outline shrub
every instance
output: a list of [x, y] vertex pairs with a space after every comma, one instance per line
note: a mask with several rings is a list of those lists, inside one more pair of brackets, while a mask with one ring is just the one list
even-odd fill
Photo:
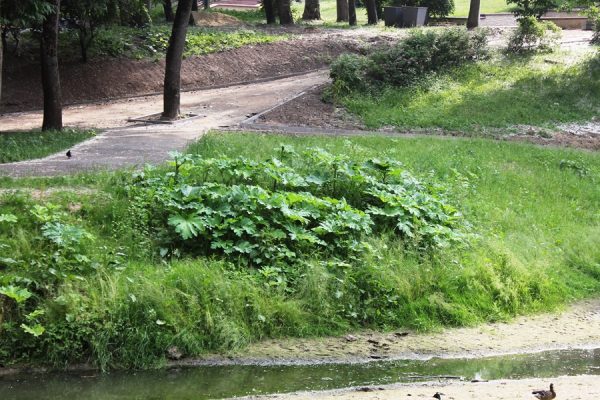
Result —
[[600, 45], [600, 8], [596, 7], [597, 6], [592, 6], [588, 11], [588, 18], [593, 22], [593, 26], [594, 32], [591, 40], [591, 44], [596, 45]]
[[557, 45], [561, 34], [560, 28], [550, 21], [539, 21], [532, 16], [518, 18], [518, 26], [509, 39], [507, 48], [507, 52], [516, 54], [532, 52], [552, 52]]
[[557, 0], [507, 0], [507, 4], [514, 4], [516, 7], [513, 12], [516, 16], [521, 17], [534, 17], [539, 18], [549, 10], [558, 7], [558, 4]]
[[368, 57], [342, 56], [332, 66], [331, 75], [333, 82], [333, 87], [339, 95], [355, 90], [361, 90], [379, 84], [387, 84], [395, 86], [410, 86], [421, 80], [428, 74], [458, 66], [470, 61], [476, 60], [487, 56], [487, 39], [485, 31], [478, 31], [471, 34], [460, 27], [439, 32], [419, 30], [415, 31], [408, 37], [394, 46], [374, 53]]
[[446, 203], [440, 189], [417, 180], [396, 161], [385, 159], [371, 159], [358, 163], [342, 156], [335, 156], [321, 149], [314, 148], [299, 156], [291, 148], [283, 147], [279, 156], [259, 163], [240, 158], [223, 157], [211, 159], [178, 156], [172, 163], [174, 171], [169, 172], [146, 170], [141, 180], [129, 187], [131, 199], [149, 210], [150, 229], [159, 240], [164, 254], [217, 255], [243, 265], [287, 268], [299, 260], [316, 255], [350, 258], [362, 249], [362, 239], [372, 232], [393, 232], [404, 240], [407, 246], [427, 250], [462, 241], [462, 220], [457, 210]]

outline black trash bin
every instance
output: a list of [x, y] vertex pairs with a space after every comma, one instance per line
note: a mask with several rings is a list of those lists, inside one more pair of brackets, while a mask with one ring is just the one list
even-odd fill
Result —
[[388, 7], [384, 7], [384, 16], [385, 26], [407, 27], [424, 26], [426, 21], [427, 13], [427, 7], [422, 7], [402, 6], [396, 7], [390, 6]]

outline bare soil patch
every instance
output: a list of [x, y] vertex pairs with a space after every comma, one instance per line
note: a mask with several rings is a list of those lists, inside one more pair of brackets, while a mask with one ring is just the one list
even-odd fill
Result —
[[402, 330], [386, 333], [366, 331], [343, 336], [315, 339], [297, 339], [267, 340], [251, 345], [242, 352], [225, 357], [216, 356], [187, 362], [191, 364], [218, 363], [223, 364], [239, 363], [266, 364], [363, 362], [371, 360], [418, 359], [434, 357], [478, 357], [572, 348], [600, 348], [600, 299], [581, 302], [572, 306], [566, 311], [559, 314], [545, 314], [530, 316], [522, 316], [509, 323], [492, 323], [470, 328], [449, 328], [433, 333], [424, 334], [408, 330]]
[[[363, 130], [368, 133], [375, 130], [366, 128], [359, 118], [340, 107], [323, 100], [324, 85], [313, 89], [273, 110], [257, 118], [256, 122], [267, 129], [286, 131], [293, 131], [295, 127], [321, 128], [325, 132], [332, 129]], [[600, 122], [593, 121], [585, 124], [565, 124], [551, 130], [527, 126], [518, 126], [513, 128], [517, 133], [507, 135], [505, 129], [487, 129], [484, 134], [500, 140], [519, 141], [542, 145], [579, 148], [591, 150], [600, 150]], [[393, 127], [384, 127], [375, 131], [386, 134], [409, 135], [432, 135], [465, 136], [465, 133], [438, 129], [422, 129], [400, 130]]]
[[[249, 46], [229, 51], [185, 59], [182, 68], [182, 86], [184, 90], [192, 90], [229, 85], [266, 78], [275, 78], [322, 68], [341, 53], [359, 51], [362, 45], [360, 41], [349, 38], [345, 39], [334, 36], [310, 36], [294, 40]], [[60, 66], [61, 81], [64, 104], [72, 104], [103, 101], [159, 93], [162, 89], [164, 74], [164, 60], [158, 61], [122, 59], [100, 59], [84, 64], [78, 61], [63, 62]], [[5, 64], [1, 106], [3, 112], [11, 112], [40, 109], [43, 104], [39, 65], [32, 61], [8, 55]]]
[[200, 11], [196, 12], [192, 12], [192, 18], [195, 26], [210, 27], [216, 27], [233, 26], [238, 27], [246, 25], [245, 23], [241, 21], [237, 18], [229, 15], [217, 12], [209, 12]]

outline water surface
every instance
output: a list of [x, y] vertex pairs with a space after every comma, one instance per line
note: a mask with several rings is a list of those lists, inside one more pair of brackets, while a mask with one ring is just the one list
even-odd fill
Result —
[[587, 350], [569, 350], [469, 359], [447, 359], [380, 361], [361, 364], [341, 364], [274, 366], [206, 366], [153, 371], [119, 372], [104, 374], [89, 372], [22, 375], [0, 377], [0, 400], [29, 400], [33, 399], [64, 400], [88, 399], [93, 400], [171, 399], [184, 400], [214, 399], [257, 394], [279, 393], [303, 390], [320, 390], [354, 386], [376, 385], [434, 379], [438, 376], [459, 376], [465, 379], [510, 379], [587, 374], [600, 375], [600, 349]]

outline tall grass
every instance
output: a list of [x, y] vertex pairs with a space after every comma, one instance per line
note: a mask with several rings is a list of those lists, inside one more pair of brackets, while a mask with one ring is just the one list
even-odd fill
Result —
[[95, 136], [95, 132], [92, 130], [65, 129], [61, 131], [46, 131], [0, 132], [0, 163], [19, 161], [44, 157], [67, 149], [75, 144]]
[[[95, 235], [97, 240], [84, 249], [87, 256], [99, 261], [94, 270], [77, 278], [64, 279], [58, 286], [40, 291], [49, 294], [42, 303], [46, 332], [38, 338], [18, 333], [18, 326], [0, 335], [0, 363], [28, 360], [59, 365], [88, 360], [104, 368], [161, 366], [170, 347], [175, 346], [186, 356], [238, 349], [260, 338], [336, 334], [366, 327], [385, 330], [403, 326], [425, 331], [440, 326], [459, 326], [509, 319], [514, 315], [552, 309], [575, 299], [597, 295], [600, 290], [600, 184], [600, 157], [596, 153], [472, 139], [356, 137], [351, 138], [277, 136], [210, 133], [189, 148], [190, 152], [210, 158], [222, 154], [262, 161], [283, 145], [294, 145], [297, 151], [314, 145], [358, 160], [374, 156], [395, 158], [415, 175], [450, 186], [449, 200], [460, 209], [472, 226], [469, 246], [425, 253], [408, 246], [389, 231], [366, 239], [365, 250], [360, 257], [350, 260], [305, 258], [283, 285], [274, 270], [249, 268], [213, 257], [163, 259], [144, 225], [144, 210], [132, 205], [124, 194], [132, 179], [125, 173], [99, 176], [96, 184], [90, 176], [86, 183], [95, 190], [84, 193], [58, 191], [40, 200], [20, 194], [4, 194], [0, 200], [0, 212], [18, 215], [18, 225], [0, 225], [0, 242], [8, 246], [14, 259], [37, 259], [44, 250], [27, 210], [35, 203], [53, 202], [69, 212], [64, 223], [77, 224]], [[8, 266], [2, 279], [31, 270]], [[39, 186], [44, 182], [28, 181], [28, 185]], [[42, 268], [44, 259], [35, 264]]]
[[489, 128], [505, 128], [519, 124], [539, 126], [553, 126], [557, 123], [588, 120], [598, 115], [600, 108], [600, 68], [594, 58], [572, 65], [565, 54], [553, 56], [545, 55], [532, 58], [503, 58], [464, 66], [448, 74], [442, 74], [425, 79], [422, 83], [410, 88], [388, 88], [375, 95], [356, 92], [342, 101], [349, 110], [359, 115], [369, 127], [375, 128], [390, 125], [403, 129], [418, 128], [438, 128], [467, 131]]

